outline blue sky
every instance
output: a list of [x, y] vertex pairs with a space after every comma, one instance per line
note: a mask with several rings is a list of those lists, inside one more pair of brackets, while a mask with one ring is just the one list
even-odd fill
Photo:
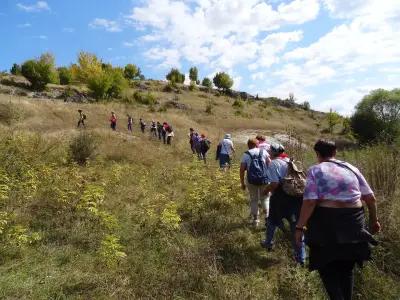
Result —
[[13, 62], [19, 63], [48, 51], [54, 53], [58, 65], [68, 65], [76, 60], [77, 53], [82, 50], [95, 53], [104, 60], [117, 65], [138, 64], [147, 78], [162, 79], [171, 67], [177, 67], [186, 73], [190, 66], [198, 66], [201, 77], [211, 76], [219, 71], [229, 72], [234, 79], [236, 89], [264, 96], [286, 97], [293, 92], [298, 102], [309, 101], [313, 108], [326, 111], [331, 108], [343, 114], [350, 114], [358, 101], [372, 89], [400, 87], [400, 0], [186, 0], [120, 0], [116, 1], [102, 0], [49, 0], [45, 1], [29, 0], [0, 0], [0, 32], [2, 39], [0, 50], [0, 70], [9, 69]]

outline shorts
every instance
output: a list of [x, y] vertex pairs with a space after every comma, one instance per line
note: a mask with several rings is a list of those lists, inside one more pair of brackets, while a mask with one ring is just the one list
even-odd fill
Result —
[[221, 154], [219, 155], [219, 159], [220, 167], [222, 168], [228, 165], [229, 167], [231, 163], [231, 159], [229, 155], [227, 154]]

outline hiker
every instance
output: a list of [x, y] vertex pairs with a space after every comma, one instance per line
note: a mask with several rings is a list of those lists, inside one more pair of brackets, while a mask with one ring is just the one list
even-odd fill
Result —
[[[373, 192], [362, 174], [357, 168], [346, 162], [335, 160], [336, 150], [335, 142], [320, 140], [313, 146], [317, 156], [318, 163], [308, 170], [304, 195], [304, 199], [296, 229], [296, 241], [300, 245], [303, 238], [303, 234], [306, 226], [305, 237], [310, 250], [309, 263], [309, 269], [318, 271], [330, 299], [352, 299], [353, 283], [353, 269], [356, 264], [361, 266], [363, 262], [371, 258], [371, 250], [369, 244], [377, 244], [371, 235], [379, 232], [381, 227], [377, 217], [376, 199]], [[366, 229], [364, 211], [362, 201], [366, 203], [369, 213], [369, 233]]]
[[193, 128], [190, 128], [189, 133], [189, 142], [191, 149], [192, 153], [195, 154], [196, 154], [196, 151], [194, 145], [194, 138], [195, 132]]
[[195, 152], [196, 153], [199, 160], [202, 160], [201, 145], [201, 138], [200, 136], [196, 131], [193, 136], [193, 145]]
[[201, 134], [200, 147], [200, 151], [202, 159], [202, 161], [203, 159], [205, 164], [206, 162], [206, 156], [208, 151], [209, 151], [211, 144], [211, 143], [207, 138], [205, 135], [206, 134]]
[[218, 147], [217, 150], [217, 157], [215, 158], [219, 159], [220, 168], [225, 171], [230, 168], [231, 164], [231, 158], [233, 153], [235, 153], [235, 149], [231, 138], [231, 134], [225, 134], [224, 139], [220, 142]]
[[77, 127], [79, 128], [82, 125], [85, 129], [85, 124], [86, 116], [81, 109], [78, 110], [79, 116], [78, 123]]
[[163, 126], [158, 120], [157, 123], [157, 127], [158, 139], [161, 140], [162, 136]]
[[269, 213], [267, 221], [266, 236], [266, 240], [262, 241], [262, 245], [270, 251], [272, 250], [273, 244], [273, 238], [277, 227], [284, 230], [283, 219], [286, 219], [289, 223], [292, 236], [292, 245], [294, 252], [295, 261], [301, 265], [304, 265], [305, 261], [305, 247], [303, 239], [297, 247], [295, 240], [295, 230], [299, 215], [302, 202], [302, 194], [296, 195], [291, 195], [286, 191], [284, 191], [283, 183], [286, 176], [288, 176], [289, 170], [289, 164], [293, 170], [294, 169], [293, 164], [289, 158], [284, 152], [285, 150], [282, 145], [273, 143], [270, 147], [270, 153], [271, 161], [268, 166], [267, 173], [269, 183], [265, 190], [265, 194], [271, 193], [269, 204]]
[[167, 145], [171, 145], [172, 140], [174, 136], [174, 133], [171, 125], [167, 124], [166, 124], [165, 128], [167, 139], [166, 141]]
[[[256, 138], [258, 142], [258, 146], [257, 147], [264, 150], [268, 153], [270, 149], [270, 144], [266, 142], [266, 140], [265, 136], [261, 135], [257, 135]], [[268, 155], [267, 165], [270, 161], [269, 156], [269, 154]]]
[[127, 124], [128, 131], [132, 132], [133, 119], [132, 116], [131, 117], [128, 113], [127, 115], [128, 119], [128, 126]]
[[166, 129], [168, 126], [169, 125], [165, 122], [164, 121], [162, 125], [162, 129], [161, 136], [162, 134], [163, 143], [166, 144], [166, 139], [167, 133]]
[[115, 113], [113, 112], [111, 112], [110, 122], [110, 126], [114, 132], [116, 130], [117, 122], [117, 118]]
[[153, 120], [152, 119], [150, 131], [151, 133], [154, 137], [157, 137], [157, 126], [155, 121]]
[[[250, 214], [252, 225], [257, 227], [259, 223], [259, 203], [260, 203], [266, 218], [268, 217], [269, 201], [269, 196], [264, 194], [264, 191], [268, 182], [267, 171], [267, 163], [268, 153], [263, 149], [257, 148], [258, 143], [257, 139], [253, 138], [248, 140], [247, 144], [248, 146], [248, 151], [244, 152], [241, 160], [240, 171], [240, 176], [241, 186], [243, 190], [248, 189], [250, 201]], [[245, 184], [245, 173], [247, 173], [247, 181]]]
[[139, 123], [142, 134], [143, 133], [145, 132], [146, 124], [143, 120], [144, 119], [140, 118]]

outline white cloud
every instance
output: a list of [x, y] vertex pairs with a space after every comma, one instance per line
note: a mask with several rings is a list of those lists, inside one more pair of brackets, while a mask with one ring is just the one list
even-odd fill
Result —
[[[274, 56], [286, 47], [287, 43], [301, 39], [302, 35], [301, 30], [294, 33], [283, 33], [279, 36], [265, 37], [266, 33], [289, 24], [301, 24], [316, 18], [319, 11], [319, 0], [294, 0], [288, 3], [282, 3], [275, 9], [264, 1], [260, 0], [233, 1], [229, 0], [193, 0], [189, 1], [155, 0], [150, 0], [145, 4], [134, 8], [131, 15], [126, 18], [136, 27], [146, 27], [150, 32], [144, 35], [140, 40], [151, 42], [157, 41], [159, 43], [151, 49], [158, 54], [162, 49], [164, 54], [170, 53], [173, 57], [170, 58], [164, 55], [149, 55], [159, 60], [163, 59], [162, 65], [170, 65], [166, 62], [186, 60], [192, 63], [201, 64], [207, 64], [210, 68], [226, 70], [242, 63], [257, 61], [259, 66], [268, 66], [279, 60]], [[264, 40], [259, 44], [260, 35], [264, 35]], [[181, 52], [178, 56], [175, 51]], [[273, 50], [269, 50], [270, 45]]]
[[67, 33], [71, 33], [75, 32], [75, 29], [71, 27], [64, 27], [62, 30], [62, 31]]
[[121, 44], [125, 47], [126, 47], [130, 48], [134, 46], [134, 43], [130, 42], [124, 42]]
[[255, 72], [257, 73], [253, 73], [251, 76], [252, 80], [262, 80], [264, 79], [266, 74], [263, 72]]
[[28, 28], [32, 26], [30, 23], [25, 23], [23, 24], [18, 24], [17, 27], [20, 28]]
[[89, 27], [93, 29], [103, 29], [107, 31], [108, 32], [118, 32], [122, 31], [122, 29], [119, 23], [115, 21], [105, 19], [101, 18], [95, 18], [90, 24], [89, 22]]
[[30, 5], [26, 5], [19, 3], [17, 5], [18, 8], [26, 12], [34, 12], [49, 11], [51, 10], [47, 2], [45, 1], [38, 1], [34, 4]]

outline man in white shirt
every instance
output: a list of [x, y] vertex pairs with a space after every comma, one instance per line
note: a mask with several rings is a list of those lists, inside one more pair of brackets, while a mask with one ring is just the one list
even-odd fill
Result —
[[235, 149], [230, 134], [225, 134], [225, 138], [221, 141], [219, 145], [220, 149], [219, 158], [220, 168], [224, 170], [230, 168], [231, 162], [231, 156], [235, 151]]
[[[258, 226], [259, 222], [259, 203], [260, 203], [266, 218], [268, 217], [269, 203], [269, 195], [265, 195], [264, 191], [266, 187], [268, 179], [266, 175], [267, 169], [267, 161], [269, 158], [267, 151], [264, 150], [257, 147], [258, 143], [257, 139], [252, 138], [248, 140], [248, 146], [249, 150], [244, 153], [241, 160], [240, 173], [240, 177], [242, 189], [244, 190], [248, 189], [250, 201], [250, 207], [251, 221], [254, 226]], [[250, 167], [253, 160], [257, 160], [256, 162], [257, 164], [261, 163], [259, 170], [264, 170], [265, 176], [261, 174], [250, 174]], [[245, 184], [245, 173], [247, 173], [247, 181]], [[251, 178], [255, 175], [260, 175], [255, 178]], [[258, 181], [256, 182], [249, 183], [253, 180]], [[261, 162], [258, 160], [261, 159]]]

